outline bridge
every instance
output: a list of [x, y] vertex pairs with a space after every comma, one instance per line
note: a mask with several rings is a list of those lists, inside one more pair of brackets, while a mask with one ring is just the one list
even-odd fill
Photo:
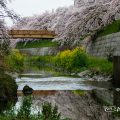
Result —
[[53, 39], [56, 35], [54, 31], [42, 30], [9, 30], [8, 32], [9, 36], [13, 39], [22, 38], [47, 38], [45, 39], [49, 38], [47, 39]]

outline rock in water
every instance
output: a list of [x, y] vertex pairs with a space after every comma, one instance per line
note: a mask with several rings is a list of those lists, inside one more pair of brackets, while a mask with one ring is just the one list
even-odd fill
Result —
[[22, 91], [24, 95], [31, 95], [33, 93], [33, 89], [27, 85], [25, 86], [24, 87]]

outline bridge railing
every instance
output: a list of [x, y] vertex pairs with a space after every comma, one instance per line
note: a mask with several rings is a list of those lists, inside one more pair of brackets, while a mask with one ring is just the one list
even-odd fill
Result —
[[56, 36], [55, 31], [41, 30], [9, 30], [8, 33], [12, 38], [54, 38]]

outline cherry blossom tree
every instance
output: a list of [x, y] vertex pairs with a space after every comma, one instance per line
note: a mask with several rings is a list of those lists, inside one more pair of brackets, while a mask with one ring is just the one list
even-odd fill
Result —
[[19, 29], [17, 28], [24, 29], [35, 29], [37, 30], [42, 29], [55, 30], [55, 31], [57, 35], [55, 39], [53, 40], [60, 42], [62, 46], [63, 45], [73, 45], [80, 41], [80, 37], [86, 35], [93, 35], [95, 32], [96, 31], [107, 25], [111, 23], [115, 20], [120, 19], [120, 1], [118, 0], [75, 0], [74, 5], [67, 8], [65, 7], [58, 8], [55, 12], [46, 12], [40, 15], [31, 17], [23, 18], [24, 22], [20, 23], [20, 22], [13, 28]]
[[14, 12], [14, 11], [8, 9], [7, 4], [11, 1], [9, 0], [0, 0], [0, 58], [3, 58], [1, 57], [8, 53], [9, 49], [10, 49], [9, 44], [10, 46], [9, 34], [8, 36], [7, 28], [5, 22], [5, 18], [8, 17], [12, 19], [14, 21], [19, 19], [19, 18]]

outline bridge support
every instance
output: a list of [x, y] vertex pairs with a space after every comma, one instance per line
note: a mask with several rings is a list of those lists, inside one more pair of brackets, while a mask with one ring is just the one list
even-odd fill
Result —
[[114, 81], [113, 82], [116, 87], [120, 87], [120, 56], [114, 56], [113, 62], [114, 66], [113, 68], [114, 72]]

